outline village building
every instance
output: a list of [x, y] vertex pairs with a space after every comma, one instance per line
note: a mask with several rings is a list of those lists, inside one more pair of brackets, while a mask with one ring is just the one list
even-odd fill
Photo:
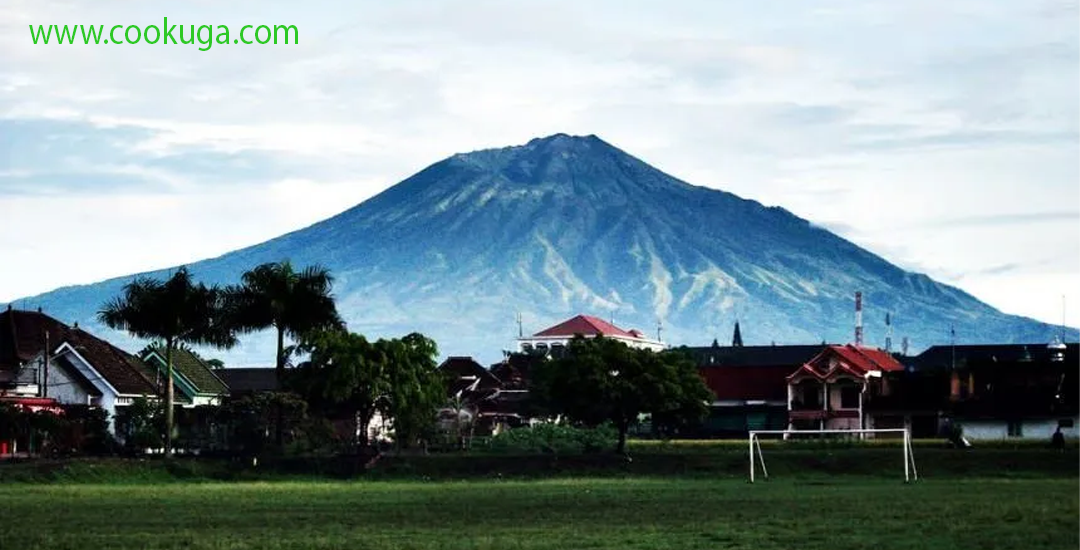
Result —
[[36, 402], [39, 406], [62, 405], [90, 405], [107, 411], [110, 432], [123, 439], [122, 419], [124, 409], [139, 398], [158, 399], [160, 395], [149, 377], [149, 368], [138, 358], [80, 329], [77, 325], [69, 326], [40, 311], [17, 310], [10, 307], [0, 314], [0, 399], [11, 400], [17, 405], [27, 398], [47, 401]]
[[1064, 344], [1059, 341], [1048, 344], [941, 345], [932, 347], [910, 360], [910, 376], [918, 381], [909, 385], [902, 398], [904, 406], [909, 409], [921, 403], [927, 403], [939, 409], [942, 424], [953, 424], [960, 427], [964, 438], [971, 441], [1011, 439], [1031, 439], [1049, 441], [1053, 433], [1060, 428], [1064, 436], [1074, 438], [1078, 436], [1080, 393], [1080, 357], [1077, 343]]
[[[223, 399], [228, 396], [229, 389], [210, 366], [194, 352], [182, 346], [177, 346], [172, 353], [174, 392], [174, 401], [186, 407], [216, 406], [221, 404]], [[149, 368], [151, 377], [159, 393], [164, 393], [167, 373], [166, 351], [161, 346], [149, 346], [140, 353], [141, 360]]]
[[789, 423], [789, 408], [787, 392], [787, 377], [824, 349], [825, 345], [789, 345], [743, 346], [737, 332], [732, 346], [721, 346], [714, 340], [712, 346], [681, 348], [697, 362], [699, 372], [714, 396], [709, 415], [703, 423], [699, 435], [706, 437], [745, 437], [749, 430], [786, 430]]
[[[451, 356], [438, 367], [447, 378], [448, 390], [448, 404], [439, 412], [439, 423], [444, 430], [453, 429], [463, 424], [468, 424], [471, 435], [491, 435], [507, 429], [531, 423], [526, 410], [528, 395], [526, 371], [522, 364], [527, 364], [529, 358], [525, 356], [512, 357], [487, 369], [470, 357]], [[496, 371], [508, 377], [505, 381], [496, 376]]]
[[588, 338], [600, 336], [622, 342], [633, 348], [661, 351], [667, 347], [662, 341], [648, 338], [644, 333], [635, 329], [625, 330], [599, 318], [587, 315], [578, 315], [567, 320], [536, 333], [531, 336], [518, 338], [518, 351], [524, 353], [538, 353], [544, 355], [558, 355], [574, 337], [579, 335]]
[[799, 430], [846, 430], [892, 428], [874, 420], [867, 407], [870, 395], [890, 395], [890, 389], [885, 374], [904, 372], [904, 367], [894, 356], [883, 350], [849, 344], [845, 345], [829, 345], [787, 377], [788, 413], [788, 429]]

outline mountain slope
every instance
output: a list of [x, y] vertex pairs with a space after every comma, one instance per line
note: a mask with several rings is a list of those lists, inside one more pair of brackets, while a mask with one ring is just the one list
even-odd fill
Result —
[[[454, 155], [427, 168], [378, 195], [330, 219], [264, 243], [190, 265], [195, 276], [214, 282], [234, 282], [243, 271], [259, 263], [289, 258], [296, 264], [323, 263], [334, 271], [339, 308], [353, 330], [380, 336], [419, 330], [436, 338], [443, 352], [493, 358], [513, 344], [516, 312], [523, 313], [526, 332], [534, 332], [580, 311], [614, 318], [616, 323], [655, 334], [658, 320], [662, 319], [664, 340], [694, 346], [729, 337], [735, 317], [741, 318], [747, 343], [786, 343], [847, 342], [852, 332], [854, 290], [864, 294], [867, 343], [883, 345], [885, 312], [895, 318], [895, 342], [908, 335], [915, 349], [946, 341], [952, 325], [963, 342], [1047, 342], [1057, 331], [1037, 321], [1003, 314], [958, 289], [905, 270], [784, 210], [676, 180], [594, 136], [576, 137], [559, 134], [518, 146]], [[92, 326], [93, 312], [130, 279], [125, 277], [93, 285], [66, 288], [17, 302], [23, 306], [40, 306], [62, 319]], [[269, 362], [272, 346], [248, 340], [245, 347], [227, 357], [235, 363]]]

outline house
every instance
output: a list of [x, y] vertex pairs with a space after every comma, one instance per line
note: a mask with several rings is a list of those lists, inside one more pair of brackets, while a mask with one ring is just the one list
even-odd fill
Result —
[[633, 348], [648, 349], [654, 351], [662, 351], [666, 347], [663, 342], [647, 338], [642, 332], [635, 329], [625, 330], [596, 317], [585, 315], [578, 315], [567, 320], [536, 333], [531, 336], [518, 338], [518, 351], [525, 353], [558, 354], [575, 336], [580, 335], [587, 338], [594, 337], [599, 335], [622, 342]]
[[874, 417], [867, 412], [867, 394], [873, 389], [874, 394], [887, 396], [891, 393], [885, 373], [904, 372], [904, 367], [893, 355], [883, 350], [849, 344], [827, 346], [787, 377], [788, 429], [818, 430], [822, 429], [841, 430], [883, 428], [892, 426], [875, 425]]
[[448, 396], [452, 399], [460, 399], [466, 401], [473, 401], [486, 396], [499, 388], [501, 384], [500, 380], [484, 367], [470, 357], [456, 356], [450, 356], [437, 368], [446, 378], [447, 382]]
[[[447, 376], [448, 398], [455, 404], [440, 411], [440, 423], [444, 428], [463, 423], [469, 423], [474, 433], [485, 434], [496, 433], [508, 427], [515, 427], [528, 423], [525, 408], [528, 396], [526, 372], [529, 358], [522, 356], [512, 356], [503, 363], [496, 364], [491, 370], [485, 368], [470, 357], [451, 356], [438, 367]], [[511, 377], [506, 383], [493, 373], [498, 370]]]
[[[1078, 391], [1080, 387], [1078, 344], [1055, 343], [1048, 344], [941, 345], [932, 347], [910, 360], [911, 376], [917, 376], [920, 383], [916, 386], [925, 401], [933, 403], [939, 411], [942, 424], [952, 422], [962, 427], [964, 437], [970, 440], [1021, 439], [1048, 440], [1058, 427], [1068, 437], [1077, 437], [1080, 421]], [[905, 396], [909, 408], [914, 397]]]
[[118, 436], [117, 421], [122, 420], [124, 408], [139, 398], [157, 399], [159, 394], [148, 376], [149, 369], [140, 359], [74, 326], [69, 326], [39, 311], [15, 310], [10, 307], [0, 314], [0, 372], [5, 373], [0, 379], [7, 380], [3, 392], [23, 396], [33, 396], [50, 399], [61, 405], [89, 405], [102, 408], [108, 413], [110, 431]]
[[[192, 351], [182, 346], [174, 349], [172, 355], [175, 401], [186, 407], [213, 406], [220, 405], [223, 398], [228, 395], [228, 388], [202, 358]], [[165, 393], [165, 378], [167, 371], [166, 352], [161, 346], [149, 346], [139, 354], [143, 362], [149, 368], [150, 376], [159, 393]]]
[[823, 350], [825, 345], [791, 345], [741, 346], [741, 335], [736, 331], [732, 346], [721, 346], [715, 340], [711, 346], [680, 348], [696, 361], [699, 372], [714, 396], [709, 415], [703, 424], [701, 435], [709, 437], [743, 437], [751, 430], [782, 430], [788, 427], [787, 377]]

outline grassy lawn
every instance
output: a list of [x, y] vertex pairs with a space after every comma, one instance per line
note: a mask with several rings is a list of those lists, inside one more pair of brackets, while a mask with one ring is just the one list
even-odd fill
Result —
[[775, 480], [754, 485], [731, 479], [554, 479], [530, 481], [401, 482], [397, 481], [194, 483], [114, 485], [74, 484], [19, 484], [0, 486], [0, 548], [275, 548], [572, 549], [576, 548], [765, 549], [994, 549], [1077, 548], [1080, 544], [1080, 507], [1077, 477], [1029, 479], [929, 479], [909, 486], [890, 478], [821, 477]]

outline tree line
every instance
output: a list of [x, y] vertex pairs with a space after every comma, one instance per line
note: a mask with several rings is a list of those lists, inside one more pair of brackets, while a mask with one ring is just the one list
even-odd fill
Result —
[[[370, 343], [362, 336], [348, 332], [338, 312], [331, 292], [333, 279], [328, 270], [318, 265], [297, 270], [287, 261], [262, 264], [244, 273], [239, 284], [220, 286], [197, 283], [184, 266], [164, 280], [141, 276], [124, 286], [121, 294], [104, 304], [97, 317], [103, 324], [138, 337], [162, 342], [167, 372], [165, 394], [163, 447], [168, 456], [173, 450], [175, 396], [173, 355], [178, 346], [187, 345], [227, 349], [237, 345], [239, 335], [273, 328], [276, 336], [275, 370], [279, 389], [292, 388], [325, 408], [353, 408], [369, 423], [376, 409], [393, 419], [395, 430], [406, 442], [418, 432], [419, 419], [434, 412], [443, 387], [436, 369], [436, 343], [420, 334]], [[279, 401], [274, 406], [275, 445], [282, 447], [286, 408]], [[310, 358], [294, 376], [286, 376], [286, 366], [293, 355], [309, 354]], [[361, 397], [369, 399], [365, 405], [358, 406]]]
[[[178, 346], [208, 346], [224, 350], [236, 346], [240, 335], [273, 328], [276, 337], [275, 370], [280, 394], [230, 404], [234, 419], [239, 411], [270, 410], [276, 449], [282, 450], [287, 417], [300, 409], [316, 412], [324, 418], [347, 418], [355, 422], [357, 448], [366, 449], [372, 421], [378, 417], [391, 421], [396, 446], [412, 446], [430, 437], [438, 410], [448, 406], [447, 381], [438, 371], [436, 342], [417, 332], [400, 338], [372, 340], [348, 331], [338, 312], [332, 293], [333, 278], [327, 269], [316, 265], [297, 270], [287, 261], [262, 264], [244, 273], [237, 284], [222, 286], [197, 283], [186, 268], [181, 267], [164, 280], [141, 276], [125, 286], [120, 295], [104, 304], [97, 318], [104, 324], [142, 338], [161, 342], [167, 371], [161, 444], [168, 455], [173, 451], [174, 415], [173, 355]], [[588, 428], [609, 426], [617, 433], [616, 450], [623, 453], [629, 429], [647, 416], [655, 433], [673, 433], [700, 420], [706, 414], [711, 396], [692, 360], [676, 350], [657, 352], [631, 348], [607, 337], [585, 338], [578, 336], [557, 357], [531, 356], [528, 411], [530, 417]], [[305, 358], [295, 368], [285, 369], [293, 357]]]

